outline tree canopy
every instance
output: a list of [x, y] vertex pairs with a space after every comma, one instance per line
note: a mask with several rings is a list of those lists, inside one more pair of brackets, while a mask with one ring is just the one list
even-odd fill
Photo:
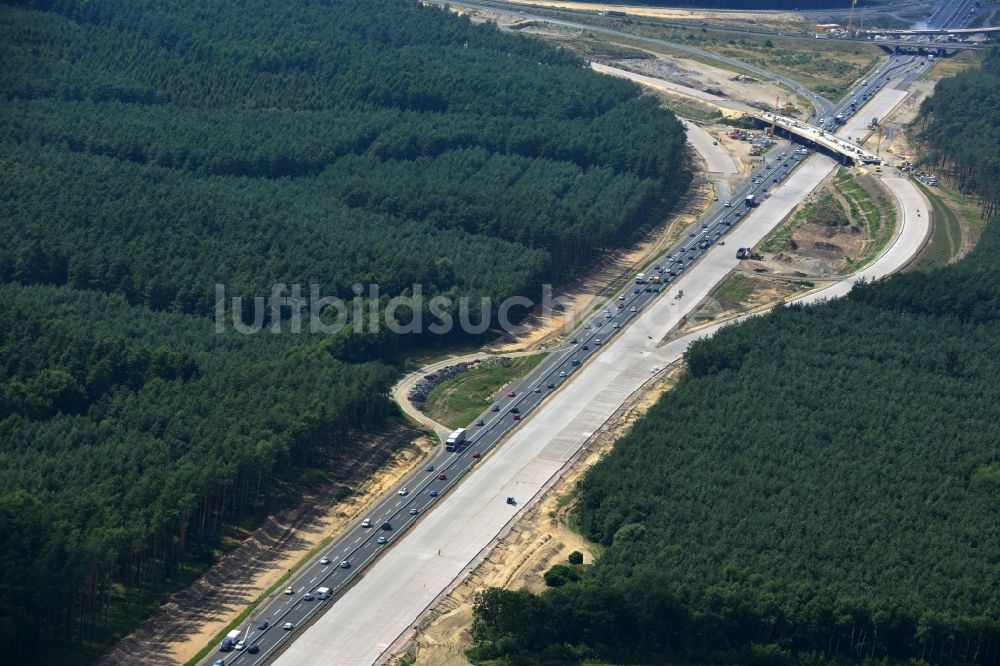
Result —
[[138, 620], [150, 606], [212, 562], [227, 533], [251, 526], [286, 501], [281, 488], [328, 455], [352, 455], [353, 433], [382, 428], [395, 411], [386, 397], [399, 372], [392, 353], [405, 343], [383, 331], [343, 331], [335, 336], [214, 333], [215, 284], [225, 285], [227, 297], [265, 297], [273, 284], [317, 283], [325, 296], [354, 297], [353, 284], [377, 283], [385, 299], [422, 285], [424, 296], [489, 297], [494, 305], [510, 295], [536, 296], [542, 282], [564, 279], [657, 222], [688, 185], [682, 125], [632, 84], [598, 74], [563, 50], [409, 0], [312, 0], [221, 2], [210, 0], [4, 0], [0, 10], [0, 326], [0, 635], [7, 656], [21, 663], [85, 662]]
[[[541, 595], [490, 589], [478, 600], [473, 628], [476, 658], [506, 658], [518, 663], [577, 663], [585, 659], [631, 663], [834, 663], [855, 662], [1000, 664], [1000, 539], [1000, 386], [1000, 224], [993, 218], [976, 249], [961, 262], [927, 273], [910, 273], [856, 287], [847, 298], [808, 307], [789, 306], [726, 328], [688, 348], [686, 375], [582, 478], [574, 519], [586, 537], [603, 546], [599, 560], [577, 581], [564, 580]], [[999, 105], [978, 105], [970, 114], [979, 119], [980, 145], [993, 146], [1000, 137]], [[951, 103], [930, 104], [948, 125]], [[952, 84], [940, 86], [932, 99], [952, 94]]]

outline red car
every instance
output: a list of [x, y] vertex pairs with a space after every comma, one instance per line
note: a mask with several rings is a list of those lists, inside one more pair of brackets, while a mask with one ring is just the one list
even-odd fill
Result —
[[475, 451], [470, 455], [474, 458], [480, 458], [480, 453], [479, 451]]
[[437, 479], [442, 481], [447, 480], [447, 477], [445, 473], [440, 473], [437, 477]]
[[512, 391], [507, 392], [506, 396], [512, 398], [516, 396], [516, 392], [514, 390], [510, 390]]

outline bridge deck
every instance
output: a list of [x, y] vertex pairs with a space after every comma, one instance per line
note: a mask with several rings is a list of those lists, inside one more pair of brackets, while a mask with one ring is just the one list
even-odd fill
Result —
[[772, 124], [800, 137], [809, 140], [818, 146], [840, 155], [862, 163], [876, 163], [880, 161], [877, 156], [864, 150], [844, 139], [838, 137], [823, 129], [792, 118], [763, 111], [759, 111], [748, 114], [768, 124]]

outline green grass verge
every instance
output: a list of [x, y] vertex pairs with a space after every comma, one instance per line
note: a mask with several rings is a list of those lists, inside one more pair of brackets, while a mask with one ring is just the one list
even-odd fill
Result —
[[808, 222], [815, 222], [827, 224], [835, 223], [837, 218], [841, 217], [843, 212], [840, 206], [830, 193], [823, 191], [817, 199], [806, 203], [788, 220], [761, 245], [760, 250], [766, 252], [776, 252], [783, 249], [791, 235], [799, 225]]
[[547, 354], [539, 353], [534, 355], [509, 359], [509, 364], [502, 365], [498, 362], [482, 365], [443, 382], [432, 390], [425, 404], [425, 412], [430, 418], [451, 428], [466, 427], [489, 406], [498, 390], [511, 381], [527, 374], [543, 360]]
[[931, 237], [927, 246], [912, 267], [921, 270], [930, 270], [947, 264], [960, 250], [962, 242], [962, 232], [958, 217], [950, 207], [946, 205], [942, 199], [928, 187], [914, 179], [914, 183], [930, 202], [933, 218], [933, 228]]
[[896, 224], [896, 213], [894, 208], [888, 207], [883, 210], [874, 202], [870, 193], [855, 179], [854, 175], [841, 167], [834, 177], [834, 185], [848, 201], [855, 219], [863, 219], [868, 229], [868, 234], [872, 242], [866, 246], [862, 255], [854, 260], [845, 270], [846, 273], [853, 273], [867, 265], [882, 252], [893, 236]]
[[742, 274], [736, 273], [719, 288], [715, 295], [716, 299], [723, 310], [742, 310], [747, 299], [754, 292], [754, 286], [750, 280]]

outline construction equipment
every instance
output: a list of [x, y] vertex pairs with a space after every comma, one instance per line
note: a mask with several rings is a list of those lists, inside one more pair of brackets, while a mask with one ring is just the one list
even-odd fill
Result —
[[854, 13], [857, 2], [857, 0], [852, 0], [851, 9], [850, 8], [849, 18], [847, 26], [847, 32], [848, 36], [853, 35], [853, 27]]

